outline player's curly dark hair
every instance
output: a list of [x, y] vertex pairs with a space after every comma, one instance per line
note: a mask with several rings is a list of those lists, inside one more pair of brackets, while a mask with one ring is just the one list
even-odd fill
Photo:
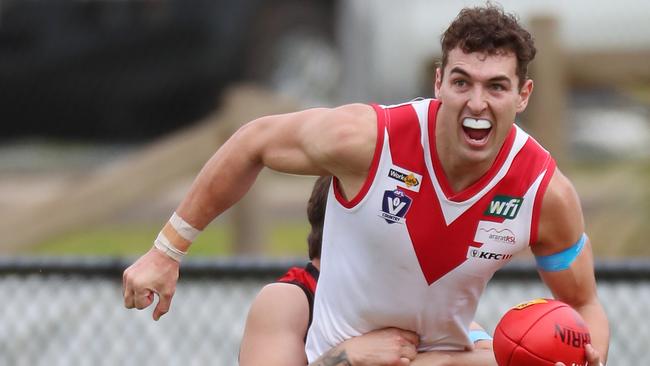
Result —
[[520, 25], [516, 16], [505, 12], [501, 7], [489, 3], [485, 6], [469, 8], [464, 8], [458, 15], [441, 37], [442, 53], [442, 59], [441, 66], [443, 70], [447, 63], [449, 52], [457, 47], [466, 53], [480, 52], [492, 55], [502, 52], [513, 52], [517, 58], [517, 75], [519, 79], [519, 88], [522, 87], [527, 78], [528, 63], [534, 59], [536, 52], [533, 38], [530, 33]]
[[331, 177], [327, 176], [319, 177], [314, 184], [312, 192], [308, 202], [307, 211], [308, 220], [311, 226], [311, 229], [307, 237], [308, 245], [308, 251], [310, 260], [316, 258], [320, 258], [321, 252], [323, 227], [326, 203], [327, 203], [327, 197], [331, 181]]

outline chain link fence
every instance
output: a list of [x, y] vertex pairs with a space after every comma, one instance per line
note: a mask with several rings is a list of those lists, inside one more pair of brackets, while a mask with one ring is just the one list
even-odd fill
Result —
[[[211, 365], [236, 365], [239, 343], [250, 303], [261, 287], [275, 278], [291, 265], [304, 265], [302, 261], [277, 261], [237, 259], [223, 261], [190, 259], [184, 263], [171, 311], [156, 323], [151, 318], [152, 310], [134, 311], [123, 308], [121, 272], [132, 261], [88, 258], [57, 259], [10, 258], [0, 261], [0, 289], [3, 299], [0, 309], [0, 365]], [[597, 266], [599, 293], [610, 319], [612, 331], [609, 365], [634, 365], [646, 355], [650, 336], [650, 328], [646, 323], [645, 309], [650, 302], [650, 263], [602, 263]], [[497, 274], [486, 290], [477, 314], [477, 320], [492, 332], [501, 315], [514, 304], [533, 298], [550, 296], [530, 264], [513, 263]]]

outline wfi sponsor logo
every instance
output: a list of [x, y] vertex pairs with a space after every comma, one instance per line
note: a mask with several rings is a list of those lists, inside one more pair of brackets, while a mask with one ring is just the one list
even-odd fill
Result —
[[491, 216], [502, 217], [506, 219], [514, 219], [517, 215], [523, 201], [523, 198], [517, 197], [513, 197], [502, 195], [496, 195], [492, 200], [484, 213], [486, 215]]

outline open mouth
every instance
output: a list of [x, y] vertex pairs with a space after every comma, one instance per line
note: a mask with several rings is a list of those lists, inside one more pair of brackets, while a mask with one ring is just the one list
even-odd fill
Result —
[[470, 142], [477, 143], [485, 143], [490, 133], [492, 127], [492, 123], [488, 120], [484, 119], [464, 118], [462, 122], [463, 131]]

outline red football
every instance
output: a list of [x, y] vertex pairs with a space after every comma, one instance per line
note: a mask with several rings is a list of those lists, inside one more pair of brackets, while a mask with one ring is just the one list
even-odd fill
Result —
[[582, 366], [586, 365], [584, 346], [590, 342], [590, 335], [586, 324], [580, 315], [568, 305], [560, 301], [548, 299], [536, 299], [518, 305], [509, 310], [501, 319], [495, 328], [493, 346], [496, 359], [499, 366], [553, 366], [557, 362], [562, 362], [567, 366]]

